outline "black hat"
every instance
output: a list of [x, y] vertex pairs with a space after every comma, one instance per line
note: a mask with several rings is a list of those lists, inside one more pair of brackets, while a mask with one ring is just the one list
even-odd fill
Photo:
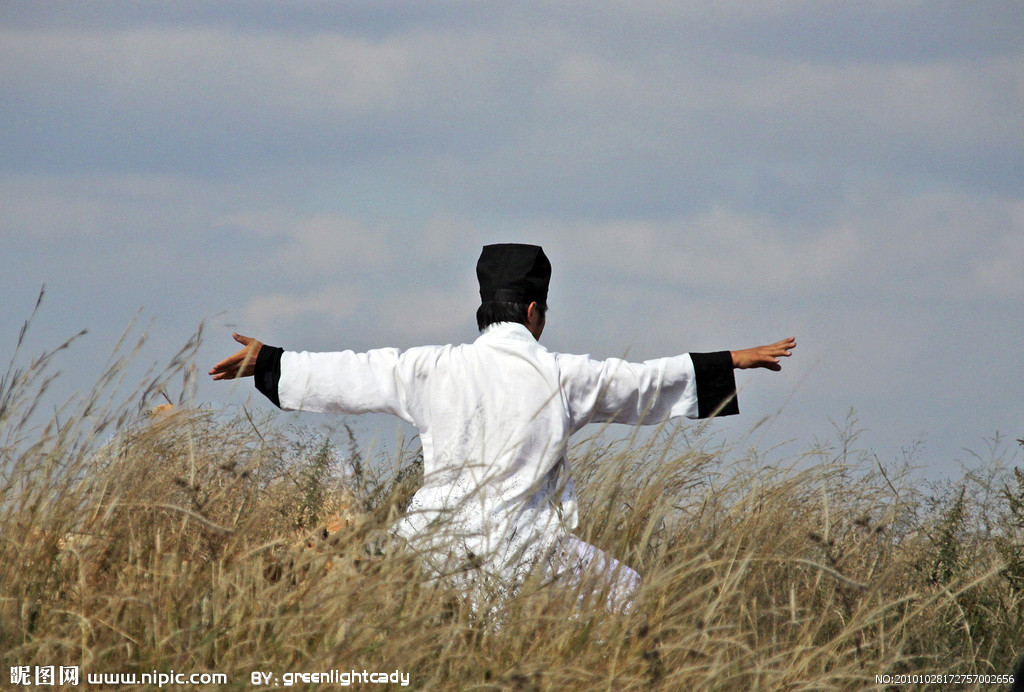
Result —
[[480, 287], [480, 295], [483, 302], [491, 301], [524, 303], [537, 302], [545, 306], [551, 272], [551, 265], [540, 246], [521, 244], [494, 244], [483, 247], [476, 269]]

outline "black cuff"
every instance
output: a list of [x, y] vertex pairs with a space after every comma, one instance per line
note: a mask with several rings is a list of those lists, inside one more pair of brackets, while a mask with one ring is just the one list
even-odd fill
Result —
[[704, 418], [715, 416], [735, 415], [739, 412], [732, 358], [729, 351], [710, 353], [689, 353], [694, 366], [698, 403], [698, 418]]
[[254, 379], [257, 390], [267, 396], [274, 405], [280, 408], [280, 404], [278, 392], [278, 385], [281, 371], [280, 364], [284, 349], [276, 347], [271, 347], [264, 344], [261, 348], [257, 357], [255, 365]]

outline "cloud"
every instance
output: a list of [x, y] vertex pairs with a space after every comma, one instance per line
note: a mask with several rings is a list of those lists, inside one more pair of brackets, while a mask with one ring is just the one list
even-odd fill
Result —
[[545, 228], [545, 234], [577, 238], [568, 254], [576, 268], [587, 267], [625, 278], [710, 289], [781, 295], [829, 289], [846, 278], [867, 252], [866, 240], [856, 228], [846, 225], [823, 229], [810, 237], [801, 237], [767, 218], [750, 216], [731, 209], [716, 207], [691, 217], [666, 221], [637, 219], [587, 223]]
[[[413, 76], [414, 56], [407, 41], [377, 42], [364, 37], [339, 35], [303, 36], [239, 33], [213, 27], [155, 27], [112, 30], [73, 30], [1, 31], [4, 78], [23, 88], [37, 83], [54, 98], [62, 93], [81, 102], [101, 103], [104, 96], [123, 97], [126, 109], [160, 106], [191, 107], [211, 115], [226, 107], [229, 113], [246, 113], [258, 120], [266, 112], [290, 115], [328, 111], [328, 115], [374, 111], [393, 105]], [[177, 99], [184, 94], [190, 97], [184, 104]]]
[[[377, 38], [344, 33], [250, 33], [212, 26], [103, 29], [0, 30], [0, 82], [5, 100], [19, 103], [18, 119], [8, 124], [10, 151], [22, 161], [57, 166], [69, 155], [98, 167], [151, 166], [191, 170], [219, 170], [269, 156], [284, 160], [352, 161], [398, 148], [435, 150], [458, 141], [484, 147], [501, 129], [515, 124], [499, 113], [514, 106], [522, 91], [514, 87], [518, 68], [534, 58], [512, 37], [441, 29], [430, 32], [413, 31]], [[475, 117], [485, 111], [497, 117], [486, 119]], [[70, 149], [50, 149], [59, 142]]]
[[226, 183], [213, 190], [184, 176], [139, 174], [74, 176], [21, 174], [11, 171], [0, 171], [0, 199], [5, 213], [0, 219], [0, 233], [33, 238], [44, 243], [71, 236], [107, 242], [128, 237], [152, 237], [159, 232], [173, 229], [178, 235], [193, 231], [191, 212], [233, 192], [231, 183]]
[[321, 275], [334, 273], [345, 267], [380, 270], [388, 265], [388, 240], [386, 233], [335, 213], [320, 213], [293, 222], [285, 231], [289, 237], [289, 245], [284, 249], [282, 260], [293, 271]]
[[391, 231], [382, 225], [371, 226], [356, 219], [336, 212], [324, 211], [311, 214], [281, 209], [229, 213], [219, 219], [216, 225], [222, 229], [241, 233], [258, 243], [265, 244], [270, 241], [279, 277], [283, 273], [314, 279], [335, 275], [340, 271], [356, 269], [365, 272], [380, 271], [390, 267]]
[[990, 248], [986, 248], [983, 255], [975, 259], [973, 265], [973, 277], [978, 287], [987, 294], [1005, 298], [1024, 297], [1024, 201], [1018, 201], [1009, 206], [1005, 219], [1004, 232]]
[[[690, 214], [746, 199], [745, 213], [783, 212], [801, 206], [824, 214], [843, 186], [865, 177], [899, 176], [976, 186], [1020, 184], [1014, 165], [1024, 153], [1018, 104], [1024, 87], [1022, 50], [982, 59], [956, 44], [927, 60], [902, 58], [880, 61], [792, 51], [787, 41], [828, 25], [836, 12], [860, 31], [894, 18], [881, 10], [825, 10], [800, 2], [764, 10], [696, 3], [678, 11], [628, 10], [618, 3], [600, 3], [592, 14], [572, 19], [552, 5], [536, 2], [531, 22], [512, 8], [459, 23], [437, 8], [412, 14], [370, 33], [346, 30], [344, 21], [328, 21], [326, 29], [274, 30], [258, 23], [233, 27], [224, 22], [129, 25], [110, 29], [32, 28], [0, 32], [0, 97], [19, 106], [1, 137], [11, 162], [48, 170], [73, 168], [177, 170], [199, 175], [237, 175], [286, 163], [342, 179], [377, 175], [443, 201], [449, 214], [473, 207], [495, 215], [621, 216]], [[753, 26], [781, 35], [778, 43], [747, 50], [728, 37], [746, 36]], [[683, 27], [689, 40], [663, 40], [666, 31]], [[608, 36], [608, 25], [620, 26], [624, 36]], [[772, 199], [763, 194], [766, 183], [776, 188]], [[980, 149], [990, 165], [975, 164]], [[916, 16], [911, 6], [892, 13]]]
[[249, 301], [243, 312], [247, 323], [262, 327], [273, 325], [283, 328], [307, 317], [338, 320], [348, 318], [354, 314], [361, 302], [362, 292], [358, 286], [352, 285], [343, 286], [335, 285], [307, 294], [272, 293], [256, 297]]
[[391, 341], [410, 345], [420, 343], [450, 343], [475, 338], [475, 310], [479, 303], [475, 291], [467, 291], [461, 286], [453, 289], [443, 289], [424, 287], [396, 291], [379, 305], [378, 326], [380, 333], [378, 338], [385, 342]]

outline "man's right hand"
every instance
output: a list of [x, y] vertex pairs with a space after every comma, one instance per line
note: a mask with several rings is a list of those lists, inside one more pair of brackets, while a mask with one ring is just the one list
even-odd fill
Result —
[[234, 333], [233, 338], [245, 347], [216, 364], [209, 372], [214, 380], [234, 379], [241, 377], [253, 377], [257, 357], [263, 344], [255, 339]]

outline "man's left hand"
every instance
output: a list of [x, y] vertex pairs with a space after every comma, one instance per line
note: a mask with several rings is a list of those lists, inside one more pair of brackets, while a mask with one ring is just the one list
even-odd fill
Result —
[[796, 339], [791, 337], [772, 344], [731, 352], [734, 368], [738, 369], [759, 368], [764, 368], [775, 371], [781, 370], [780, 357], [790, 357], [792, 349], [796, 346]]

